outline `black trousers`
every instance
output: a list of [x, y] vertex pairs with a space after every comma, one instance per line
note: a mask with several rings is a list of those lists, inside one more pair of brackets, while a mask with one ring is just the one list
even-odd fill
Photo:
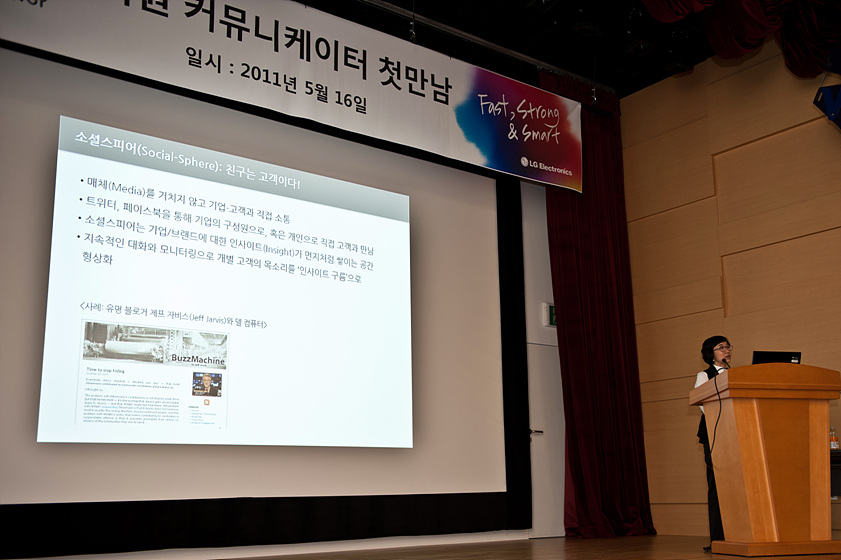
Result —
[[709, 439], [704, 415], [702, 413], [697, 435], [704, 451], [705, 468], [708, 486], [708, 508], [710, 541], [725, 540], [717, 492]]

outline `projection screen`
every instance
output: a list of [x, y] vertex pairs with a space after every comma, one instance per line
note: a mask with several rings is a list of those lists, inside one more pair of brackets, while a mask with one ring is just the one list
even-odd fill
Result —
[[[255, 115], [6, 49], [0, 50], [0, 167], [4, 176], [0, 228], [3, 373], [0, 377], [0, 504], [183, 500], [227, 497], [361, 496], [505, 492], [495, 180], [279, 122], [278, 115]], [[181, 169], [156, 169], [65, 149], [81, 131], [118, 131], [158, 149], [178, 143], [198, 162], [209, 152], [227, 159], [218, 176], [224, 180], [189, 176], [182, 162]], [[131, 419], [97, 399], [140, 398], [142, 411], [185, 407], [188, 423], [180, 429], [127, 424]], [[364, 192], [364, 208], [347, 208], [344, 202], [300, 199], [311, 180], [342, 192]], [[249, 164], [256, 178], [275, 176], [271, 191], [285, 191], [293, 198], [229, 183]], [[300, 260], [287, 262], [287, 273], [277, 253], [290, 248], [290, 235], [319, 237], [319, 245], [301, 246]], [[114, 436], [104, 421], [77, 432], [80, 415], [91, 420], [119, 413], [131, 436]], [[145, 234], [98, 225], [96, 220], [141, 224]], [[261, 269], [256, 264], [252, 228], [263, 227]], [[335, 369], [355, 361], [357, 366], [345, 384]], [[42, 422], [57, 410], [60, 420], [43, 423], [40, 443], [36, 431], [40, 403]], [[154, 188], [156, 199], [142, 199], [132, 187]], [[227, 248], [211, 247], [210, 234], [226, 237]], [[312, 270], [308, 276], [289, 274], [288, 264]], [[368, 299], [352, 302], [344, 294], [369, 291]], [[242, 392], [254, 399], [245, 408], [233, 402]], [[339, 253], [338, 243], [356, 244], [359, 252]], [[176, 224], [175, 211], [191, 214], [191, 221]], [[212, 252], [215, 260], [199, 262], [197, 251]], [[358, 276], [359, 282], [340, 282], [340, 272]], [[205, 198], [205, 208], [190, 207], [191, 198]], [[140, 241], [157, 245], [155, 252], [140, 250]], [[373, 255], [362, 255], [362, 244], [373, 248]], [[269, 230], [284, 230], [284, 243]], [[131, 385], [143, 385], [132, 395], [125, 393]], [[358, 409], [376, 412], [365, 418]]]

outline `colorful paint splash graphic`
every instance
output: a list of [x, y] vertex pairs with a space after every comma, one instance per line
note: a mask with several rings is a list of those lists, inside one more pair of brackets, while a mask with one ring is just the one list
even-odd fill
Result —
[[475, 145], [487, 160], [481, 164], [489, 168], [546, 183], [562, 186], [580, 191], [582, 160], [580, 125], [580, 105], [550, 93], [477, 68], [473, 76], [471, 91], [462, 104], [455, 108], [456, 119], [467, 141]]

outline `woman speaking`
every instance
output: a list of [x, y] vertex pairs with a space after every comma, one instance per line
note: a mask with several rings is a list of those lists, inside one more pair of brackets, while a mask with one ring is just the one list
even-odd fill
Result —
[[[724, 534], [717, 495], [715, 477], [711, 454], [711, 445], [704, 414], [703, 406], [701, 406], [702, 414], [697, 434], [699, 441], [703, 446], [708, 486], [708, 506], [710, 541], [724, 540]], [[719, 334], [706, 339], [702, 345], [701, 352], [704, 362], [710, 365], [707, 369], [698, 373], [696, 378], [695, 387], [699, 386], [718, 375], [722, 371], [730, 367], [731, 352], [733, 348], [727, 338]], [[704, 551], [708, 551], [710, 547], [705, 547]]]

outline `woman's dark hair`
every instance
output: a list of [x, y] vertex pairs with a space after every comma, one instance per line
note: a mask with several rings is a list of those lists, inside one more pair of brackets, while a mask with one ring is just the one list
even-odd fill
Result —
[[713, 349], [718, 345], [725, 341], [729, 345], [730, 343], [728, 339], [721, 335], [715, 335], [705, 340], [702, 345], [701, 352], [703, 361], [709, 365], [713, 365], [714, 359]]

